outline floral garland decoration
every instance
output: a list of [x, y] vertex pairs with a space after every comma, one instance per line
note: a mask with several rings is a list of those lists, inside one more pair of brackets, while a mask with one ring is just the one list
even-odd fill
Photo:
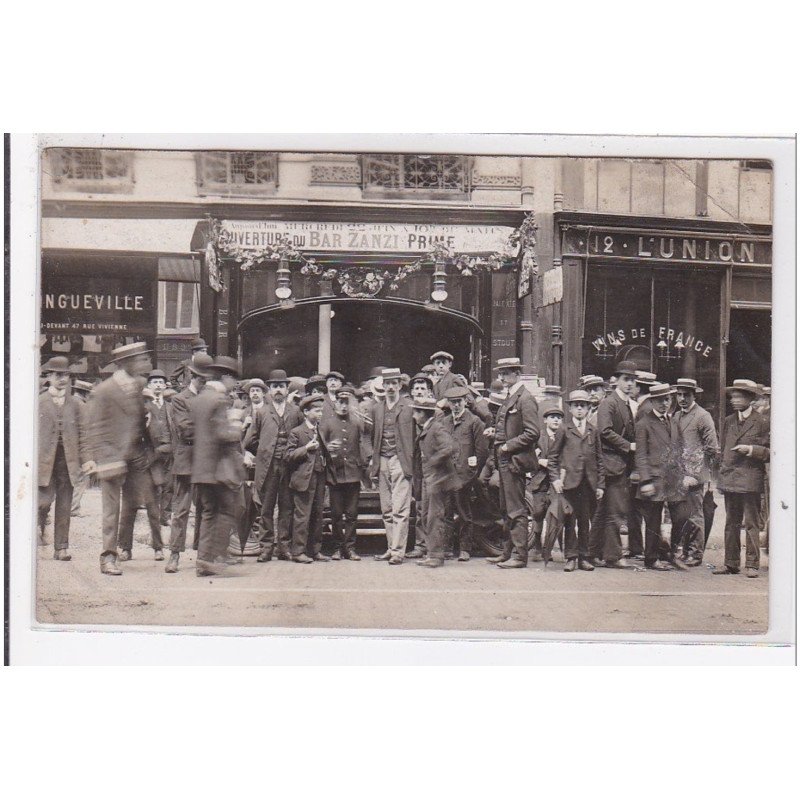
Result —
[[430, 264], [441, 264], [454, 270], [462, 277], [469, 277], [478, 273], [499, 271], [516, 257], [515, 251], [521, 249], [526, 266], [533, 267], [532, 274], [539, 274], [535, 259], [536, 229], [533, 213], [527, 213], [521, 226], [510, 234], [503, 252], [494, 252], [482, 257], [456, 253], [444, 243], [438, 242], [427, 252], [411, 263], [405, 264], [394, 270], [381, 271], [368, 267], [325, 267], [295, 248], [287, 237], [283, 237], [275, 244], [252, 248], [246, 248], [221, 237], [217, 221], [212, 221], [212, 234], [220, 251], [239, 263], [241, 269], [246, 271], [266, 262], [282, 260], [301, 264], [299, 272], [304, 276], [313, 276], [328, 280], [336, 279], [344, 293], [352, 297], [373, 297], [388, 283], [388, 291], [396, 291], [401, 283]]

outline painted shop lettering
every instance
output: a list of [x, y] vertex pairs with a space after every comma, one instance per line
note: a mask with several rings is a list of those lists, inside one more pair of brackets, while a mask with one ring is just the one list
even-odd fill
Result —
[[144, 310], [143, 302], [145, 297], [141, 295], [108, 295], [82, 294], [59, 294], [49, 293], [44, 295], [46, 309], [58, 308], [64, 310], [68, 309], [97, 311], [102, 310], [133, 311], [140, 311]]
[[[657, 331], [657, 340], [667, 342], [671, 348], [675, 348], [679, 352], [692, 350], [708, 359], [713, 350], [713, 346], [708, 345], [694, 334], [689, 333], [666, 326], [658, 326]], [[641, 343], [648, 339], [647, 328], [621, 329], [607, 332], [592, 340], [592, 345], [598, 353], [609, 347], [619, 347], [625, 344]]]
[[[717, 263], [756, 264], [770, 261], [769, 243], [755, 240], [743, 240], [708, 237], [691, 237], [626, 233], [605, 233], [601, 232], [592, 234], [589, 238], [589, 249], [591, 254], [600, 256]], [[573, 241], [578, 234], [573, 234], [571, 247], [579, 250], [584, 244], [584, 240]]]

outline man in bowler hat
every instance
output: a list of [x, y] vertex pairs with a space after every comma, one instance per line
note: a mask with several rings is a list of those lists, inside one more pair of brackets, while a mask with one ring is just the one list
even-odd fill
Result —
[[47, 390], [39, 396], [38, 421], [38, 504], [39, 526], [42, 531], [51, 506], [55, 499], [54, 524], [54, 560], [68, 561], [72, 558], [68, 552], [70, 520], [73, 490], [91, 466], [85, 427], [84, 404], [71, 395], [68, 390], [70, 376], [68, 359], [63, 356], [54, 356], [41, 368], [49, 384]]

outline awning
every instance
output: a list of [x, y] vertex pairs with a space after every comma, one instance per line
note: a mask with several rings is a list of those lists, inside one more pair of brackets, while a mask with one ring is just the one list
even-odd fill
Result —
[[199, 259], [188, 257], [160, 257], [158, 265], [158, 279], [162, 281], [195, 282], [200, 282], [200, 263]]

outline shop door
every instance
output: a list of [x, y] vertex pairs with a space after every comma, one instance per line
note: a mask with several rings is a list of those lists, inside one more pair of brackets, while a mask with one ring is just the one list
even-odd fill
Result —
[[730, 315], [730, 333], [726, 364], [726, 373], [729, 383], [737, 378], [753, 380], [764, 385], [771, 385], [771, 343], [772, 321], [771, 311], [767, 309], [746, 309], [732, 308]]

